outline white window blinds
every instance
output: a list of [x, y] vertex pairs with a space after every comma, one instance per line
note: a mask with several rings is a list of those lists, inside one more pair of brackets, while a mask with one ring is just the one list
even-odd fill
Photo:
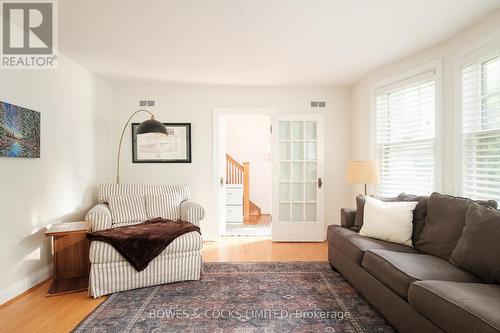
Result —
[[380, 178], [380, 184], [378, 188], [378, 193], [385, 196], [397, 195], [402, 192], [417, 194], [428, 194], [434, 190], [435, 184], [435, 111], [436, 107], [435, 100], [435, 93], [436, 87], [434, 70], [377, 90], [376, 97], [376, 136]]
[[464, 66], [462, 71], [462, 195], [477, 199], [493, 199], [500, 202], [500, 55], [498, 54]]

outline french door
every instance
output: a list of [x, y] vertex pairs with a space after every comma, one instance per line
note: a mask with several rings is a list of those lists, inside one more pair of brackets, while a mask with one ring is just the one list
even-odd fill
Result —
[[299, 115], [277, 115], [273, 117], [272, 133], [273, 195], [273, 204], [272, 241], [323, 241], [325, 236], [323, 197], [323, 173], [324, 161], [323, 116], [318, 114], [301, 114]]

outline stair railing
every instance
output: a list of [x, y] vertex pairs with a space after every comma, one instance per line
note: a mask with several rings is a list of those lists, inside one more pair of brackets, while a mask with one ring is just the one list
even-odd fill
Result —
[[243, 184], [243, 210], [244, 220], [249, 220], [250, 216], [250, 191], [249, 187], [250, 181], [250, 162], [244, 162], [241, 164], [228, 154], [226, 154], [226, 184]]

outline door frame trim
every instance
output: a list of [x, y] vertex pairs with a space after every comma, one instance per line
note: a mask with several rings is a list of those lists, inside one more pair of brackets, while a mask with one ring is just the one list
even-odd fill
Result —
[[215, 220], [217, 224], [216, 240], [219, 240], [223, 232], [224, 223], [223, 223], [222, 218], [224, 214], [220, 212], [221, 202], [225, 198], [220, 198], [219, 183], [219, 160], [218, 160], [220, 145], [219, 141], [220, 121], [220, 117], [224, 115], [266, 115], [271, 117], [271, 124], [272, 122], [272, 116], [280, 113], [276, 109], [268, 108], [246, 108], [214, 108], [212, 114], [212, 164], [213, 176], [212, 191], [214, 200], [213, 203]]

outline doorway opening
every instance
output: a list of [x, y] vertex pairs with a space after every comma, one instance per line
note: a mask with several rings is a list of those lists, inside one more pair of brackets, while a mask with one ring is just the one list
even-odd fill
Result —
[[224, 199], [224, 214], [220, 214], [221, 218], [221, 234], [227, 236], [271, 236], [272, 210], [272, 175], [271, 152], [271, 116], [264, 114], [222, 114], [219, 118], [219, 162], [222, 173], [221, 184], [224, 188], [222, 195]]

